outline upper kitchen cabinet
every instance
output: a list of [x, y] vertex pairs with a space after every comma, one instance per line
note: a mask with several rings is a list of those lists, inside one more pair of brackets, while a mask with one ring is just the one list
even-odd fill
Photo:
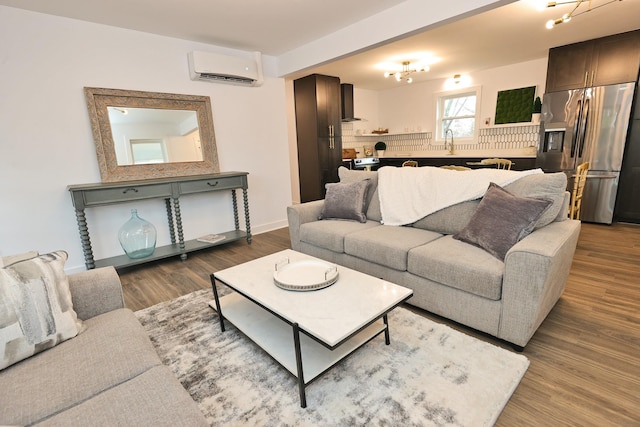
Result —
[[636, 81], [640, 64], [640, 30], [629, 32], [573, 44], [550, 49], [549, 53], [546, 86], [546, 93], [566, 90]]
[[342, 163], [340, 79], [336, 77], [314, 74], [294, 81], [294, 92], [298, 155], [298, 163], [300, 186], [300, 202], [323, 199], [325, 195], [325, 184], [339, 181], [337, 169]]

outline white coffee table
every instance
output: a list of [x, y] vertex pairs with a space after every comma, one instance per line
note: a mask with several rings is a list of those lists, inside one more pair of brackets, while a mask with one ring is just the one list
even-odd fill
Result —
[[[209, 305], [219, 313], [221, 330], [225, 331], [224, 318], [229, 321], [291, 373], [298, 378], [301, 406], [306, 407], [305, 387], [341, 360], [383, 332], [386, 344], [390, 344], [387, 313], [413, 296], [412, 290], [338, 265], [338, 281], [329, 287], [312, 291], [293, 291], [282, 289], [274, 284], [275, 265], [288, 258], [290, 263], [319, 259], [291, 250], [285, 250], [274, 254], [220, 271], [211, 275], [214, 298]], [[219, 281], [235, 291], [220, 298], [216, 286]]]

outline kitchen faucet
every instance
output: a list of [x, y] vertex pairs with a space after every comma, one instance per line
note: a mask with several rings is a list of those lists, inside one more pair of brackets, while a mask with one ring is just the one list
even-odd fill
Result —
[[445, 140], [444, 145], [446, 150], [447, 148], [447, 138], [450, 132], [451, 136], [451, 141], [449, 147], [449, 155], [453, 155], [454, 153], [454, 140], [453, 131], [449, 128], [448, 128], [445, 133]]

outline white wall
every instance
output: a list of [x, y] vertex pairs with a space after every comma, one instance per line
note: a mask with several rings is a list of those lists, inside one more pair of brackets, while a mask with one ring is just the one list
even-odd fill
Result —
[[380, 108], [379, 104], [380, 100], [380, 92], [354, 87], [354, 116], [361, 119], [361, 121], [354, 122], [353, 125], [354, 130], [359, 130], [363, 133], [367, 133], [379, 127], [380, 119]]
[[[219, 47], [41, 14], [0, 6], [0, 155], [0, 181], [2, 185], [0, 208], [0, 256], [34, 249], [42, 252], [63, 249], [69, 252], [68, 271], [83, 270], [84, 262], [75, 217], [67, 185], [101, 182], [83, 92], [84, 86], [190, 94], [210, 96], [221, 171], [249, 171], [249, 195], [253, 233], [286, 226], [286, 206], [291, 203], [284, 80], [275, 77], [275, 58], [264, 57], [265, 84], [256, 88], [192, 81], [188, 77], [187, 52], [196, 49], [251, 56], [249, 52], [233, 51]], [[116, 238], [117, 229], [129, 218], [129, 210], [135, 206], [141, 216], [155, 224], [159, 233], [159, 244], [167, 244], [169, 239], [163, 202], [154, 200], [130, 204], [88, 209], [87, 217], [96, 259], [123, 253]], [[183, 198], [181, 204], [186, 239], [234, 228], [229, 196], [196, 195]]]
[[[379, 127], [389, 128], [390, 132], [403, 132], [405, 128], [414, 129], [420, 128], [424, 131], [432, 131], [435, 139], [436, 111], [436, 104], [438, 95], [446, 90], [444, 80], [413, 84], [399, 83], [397, 88], [379, 92], [379, 114], [380, 120]], [[546, 77], [547, 57], [539, 59], [469, 74], [469, 85], [481, 87], [480, 126], [484, 126], [484, 118], [491, 118], [490, 122], [493, 126], [498, 91], [513, 89], [531, 86], [536, 86], [536, 94], [540, 96], [544, 93]], [[356, 115], [361, 114], [357, 109], [359, 105], [355, 104], [354, 110]]]

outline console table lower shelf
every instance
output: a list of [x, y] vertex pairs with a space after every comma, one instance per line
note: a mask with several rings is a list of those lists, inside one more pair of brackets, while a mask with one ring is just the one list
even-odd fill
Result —
[[181, 250], [178, 243], [171, 244], [163, 246], [156, 247], [152, 255], [143, 258], [135, 259], [130, 258], [126, 255], [120, 255], [102, 259], [94, 260], [95, 268], [109, 266], [113, 266], [117, 269], [129, 267], [142, 264], [149, 262], [187, 253], [247, 238], [247, 233], [240, 230], [233, 230], [231, 231], [217, 234], [226, 238], [213, 243], [202, 242], [195, 239], [184, 241], [184, 250]]
[[[356, 334], [332, 350], [309, 337], [294, 324], [290, 324], [238, 293], [235, 292], [219, 298], [220, 308], [222, 318], [227, 320], [245, 335], [265, 351], [282, 366], [298, 379], [301, 402], [301, 407], [306, 407], [305, 387], [343, 359], [382, 333], [388, 333], [386, 314], [375, 322], [365, 327]], [[210, 307], [216, 311], [216, 300], [209, 302]], [[388, 335], [385, 341], [388, 345]]]

